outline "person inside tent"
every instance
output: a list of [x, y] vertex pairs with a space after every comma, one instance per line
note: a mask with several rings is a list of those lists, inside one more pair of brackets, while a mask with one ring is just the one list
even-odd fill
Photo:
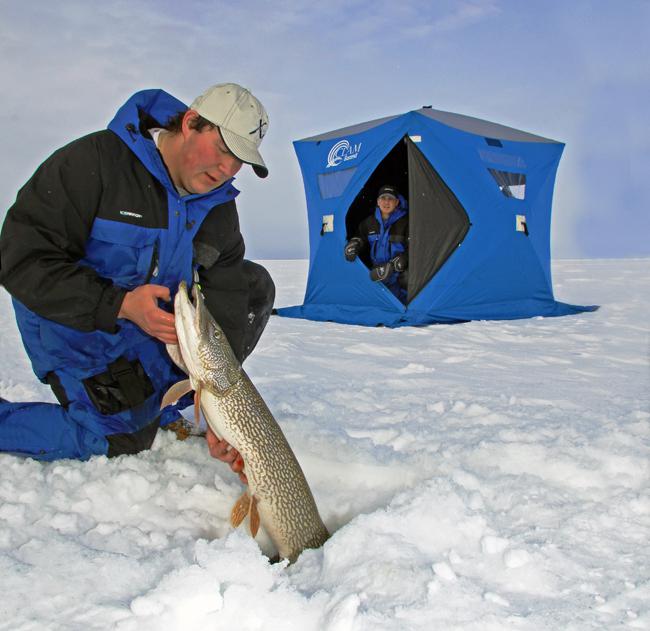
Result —
[[359, 256], [363, 259], [369, 260], [371, 265], [370, 278], [374, 281], [380, 281], [401, 301], [405, 304], [407, 297], [408, 238], [409, 232], [408, 221], [408, 205], [404, 197], [400, 194], [395, 186], [385, 185], [379, 189], [376, 207], [374, 213], [363, 220], [359, 225], [356, 233], [345, 246], [344, 253], [346, 260], [352, 262]]

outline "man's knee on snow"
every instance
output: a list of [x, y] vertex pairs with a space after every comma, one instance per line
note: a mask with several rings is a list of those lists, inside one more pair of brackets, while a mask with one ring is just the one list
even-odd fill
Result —
[[244, 334], [243, 355], [240, 359], [242, 361], [248, 357], [255, 347], [265, 328], [272, 311], [275, 298], [275, 285], [268, 271], [263, 266], [245, 259], [244, 266], [249, 286], [249, 305], [247, 326]]
[[159, 426], [160, 419], [156, 418], [153, 422], [133, 433], [121, 433], [108, 435], [105, 437], [108, 443], [108, 450], [107, 455], [109, 458], [125, 454], [133, 455], [150, 448], [153, 443], [155, 437]]

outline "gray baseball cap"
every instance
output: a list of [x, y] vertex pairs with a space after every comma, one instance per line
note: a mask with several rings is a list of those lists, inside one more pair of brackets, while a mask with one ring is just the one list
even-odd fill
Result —
[[201, 116], [217, 126], [228, 149], [243, 162], [250, 164], [257, 175], [262, 178], [268, 176], [268, 170], [258, 148], [268, 129], [269, 121], [266, 110], [257, 98], [247, 89], [235, 83], [225, 83], [211, 86], [191, 103], [190, 109], [197, 111]]

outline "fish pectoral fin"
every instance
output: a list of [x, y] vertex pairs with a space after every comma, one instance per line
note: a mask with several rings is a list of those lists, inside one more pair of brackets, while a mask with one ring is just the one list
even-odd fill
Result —
[[255, 538], [258, 532], [260, 524], [260, 518], [259, 513], [257, 507], [257, 499], [253, 496], [250, 503], [250, 513], [249, 524], [250, 532], [253, 538]]
[[244, 492], [235, 503], [231, 511], [230, 522], [233, 527], [236, 528], [240, 525], [248, 514], [251, 506], [251, 498], [248, 494], [248, 492]]
[[177, 402], [181, 397], [191, 391], [192, 389], [189, 379], [178, 382], [171, 386], [168, 391], [164, 395], [160, 405], [160, 409]]

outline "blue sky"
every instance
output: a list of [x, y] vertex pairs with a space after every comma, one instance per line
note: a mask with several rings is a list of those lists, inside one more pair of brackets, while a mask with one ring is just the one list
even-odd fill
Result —
[[101, 3], [74, 0], [21, 2], [0, 0], [0, 78], [4, 91], [0, 122], [4, 143], [0, 156], [0, 217], [36, 166], [55, 149], [78, 136], [104, 127], [124, 100], [139, 88], [162, 87], [187, 103], [212, 82], [235, 81], [251, 88], [267, 107], [272, 123], [261, 149], [272, 175], [261, 181], [245, 168], [238, 177], [240, 217], [251, 258], [304, 258], [308, 255], [306, 216], [301, 177], [290, 141], [369, 119], [405, 112], [424, 105], [484, 118], [565, 142], [567, 146], [559, 168], [554, 205], [552, 248], [554, 258], [594, 258], [650, 256], [650, 126], [647, 113], [650, 100], [650, 4], [647, 0], [539, 1], [460, 0], [431, 2], [366, 0], [252, 2], [107, 0]]

